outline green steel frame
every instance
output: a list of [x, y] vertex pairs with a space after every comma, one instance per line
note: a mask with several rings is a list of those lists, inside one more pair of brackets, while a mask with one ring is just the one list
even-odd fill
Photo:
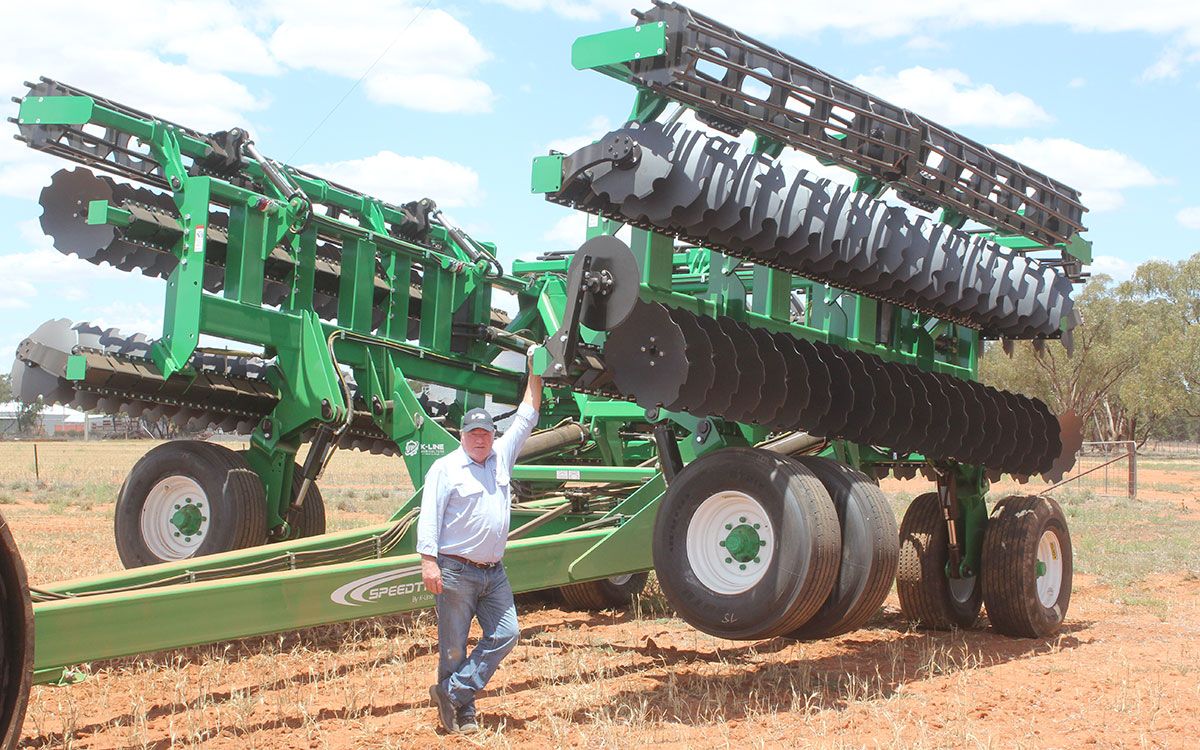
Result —
[[[201, 573], [379, 538], [419, 506], [422, 480], [432, 461], [457, 447], [456, 439], [424, 411], [410, 381], [437, 383], [460, 390], [459, 411], [489, 396], [509, 403], [517, 401], [522, 374], [491, 364], [499, 348], [479, 338], [455, 345], [455, 324], [488, 325], [494, 287], [516, 293], [521, 307], [507, 328], [539, 341], [557, 329], [565, 314], [567, 258], [515, 262], [510, 275], [491, 275], [490, 266], [441, 226], [432, 228], [433, 242], [420, 244], [389, 235], [386, 224], [401, 219], [398, 208], [285, 166], [246, 161], [243, 184], [189, 172], [185, 162], [206, 157], [210, 144], [159, 120], [136, 117], [84, 95], [24, 99], [18, 116], [21, 124], [110, 127], [147, 145], [179, 207], [181, 238], [172, 250], [179, 262], [166, 284], [164, 328], [152, 356], [162, 375], [185, 371], [202, 333], [255, 346], [276, 361], [269, 375], [280, 402], [251, 435], [250, 463], [264, 482], [270, 526], [285, 529], [295, 455], [308, 429], [337, 429], [352, 411], [338, 365], [352, 368], [359, 395], [377, 426], [400, 446], [416, 491], [387, 524], [44, 586], [34, 607], [36, 633], [35, 680], [53, 683], [70, 664], [429, 607], [433, 597], [422, 588], [411, 528], [393, 547], [365, 559], [238, 576], [175, 581]], [[647, 413], [630, 402], [552, 389], [543, 408], [543, 425], [574, 417], [590, 430], [591, 442], [568, 457], [554, 456], [514, 469], [513, 478], [559, 488], [565, 481], [617, 486], [612, 507], [568, 507], [563, 497], [513, 508], [513, 529], [530, 523], [530, 532], [509, 543], [505, 561], [516, 591], [532, 590], [651, 569], [650, 530], [667, 484], [658, 470], [637, 466], [656, 456]], [[904, 310], [893, 311], [890, 335], [879, 336], [880, 302], [698, 248], [678, 251], [669, 237], [634, 228], [632, 247], [642, 272], [640, 296], [701, 314], [731, 316], [750, 324], [877, 355], [881, 358], [963, 378], [978, 376], [980, 337], [970, 329]], [[573, 49], [572, 64], [628, 81], [623, 63], [663, 53], [663, 28], [644, 25], [579, 39]], [[987, 481], [974, 466], [940, 466], [956, 483], [963, 554], [961, 575], [977, 570], [985, 520]], [[722, 446], [758, 444], [768, 436], [762, 427], [709, 420], [665, 412], [656, 418], [672, 422], [684, 461]], [[337, 324], [322, 321], [312, 309], [318, 237], [334, 239], [343, 246]], [[226, 283], [221, 297], [204, 292], [202, 282], [210, 206], [215, 203], [229, 210]], [[278, 310], [263, 305], [264, 265], [273, 248], [284, 248], [295, 262], [288, 298]], [[924, 463], [920, 455], [894, 456], [873, 447], [833, 441], [822, 453], [863, 469], [879, 463]], [[561, 188], [561, 155], [534, 160], [532, 184], [535, 193]], [[649, 121], [661, 116], [669, 101], [646, 90], [638, 90], [630, 119]], [[89, 222], [127, 227], [138, 219], [99, 200], [88, 207]], [[420, 272], [421, 293], [416, 342], [411, 341], [410, 274]], [[377, 269], [382, 267], [388, 287], [382, 323], [372, 319]], [[616, 233], [620, 226], [602, 219], [591, 223], [588, 236]], [[806, 318], [792, 321], [791, 295], [804, 295]], [[760, 135], [754, 148], [777, 155], [782, 144]], [[85, 377], [85, 361], [75, 356], [67, 368], [73, 379]], [[856, 187], [877, 195], [882, 186], [861, 175]], [[314, 201], [340, 209], [340, 217], [313, 212]], [[272, 167], [284, 176], [286, 186], [271, 182]], [[582, 330], [583, 339], [594, 342], [602, 333]], [[1091, 255], [1082, 239], [1075, 250]]]
[[[164, 329], [151, 354], [162, 375], [185, 371], [202, 333], [258, 347], [276, 362], [268, 376], [280, 399], [275, 410], [253, 431], [248, 459], [267, 489], [269, 526], [285, 529], [295, 455], [307, 430], [322, 425], [335, 430], [350, 414], [338, 365], [352, 368], [360, 402], [371, 404], [371, 419], [400, 447], [414, 486], [419, 488], [432, 461], [457, 447], [457, 440], [423, 409], [410, 381], [439, 383], [465, 393], [459, 412], [490, 395], [502, 402], [518, 401], [522, 374], [490, 364], [499, 348], [479, 340], [453, 346], [454, 324], [488, 324], [493, 286], [517, 293], [522, 307], [507, 328], [541, 340], [561, 319], [566, 295], [561, 276], [548, 272], [494, 278], [450, 233], [435, 226], [431, 248], [396, 238], [386, 232], [385, 221], [398, 219], [394, 207], [283, 167], [300, 200], [271, 185], [262, 164], [250, 160], [243, 172], [265, 188], [261, 193], [215, 177], [190, 175], [184, 161], [204, 157], [209, 145], [157, 120], [136, 118], [85, 95], [29, 98], [22, 102], [18, 122], [45, 125], [99, 125], [142, 140], [161, 167], [179, 210], [181, 235], [172, 251], [180, 261], [166, 283]], [[433, 599], [421, 586], [412, 530], [376, 558], [266, 573], [194, 580], [196, 574], [382, 537], [389, 524], [44, 586], [34, 606], [36, 682], [54, 682], [73, 663], [429, 607]], [[564, 508], [561, 498], [513, 508], [512, 527], [533, 527], [510, 545], [507, 563], [517, 590], [531, 590], [651, 568], [650, 551], [644, 540], [665, 485], [657, 470], [633, 466], [654, 456], [650, 439], [621, 436], [621, 425], [644, 420], [644, 411], [627, 402], [554, 391], [543, 407], [543, 423], [571, 416], [586, 425], [594, 438], [569, 464], [524, 464], [513, 469], [513, 479], [556, 487], [568, 482], [617, 485], [622, 489], [613, 508]], [[343, 247], [337, 325], [321, 320], [312, 310], [318, 237], [336, 239]], [[221, 297], [202, 291], [210, 204], [228, 207], [226, 282]], [[290, 294], [279, 310], [263, 306], [264, 265], [275, 247], [285, 247], [295, 262]], [[138, 219], [103, 200], [88, 206], [88, 222], [129, 227]], [[377, 264], [385, 270], [389, 288], [383, 323], [374, 326], [372, 308]], [[422, 279], [417, 341], [408, 340], [411, 314], [408, 279], [415, 268]], [[73, 354], [67, 368], [72, 380], [86, 377], [86, 357]], [[341, 208], [344, 219], [312, 213], [312, 201]], [[396, 524], [420, 504], [420, 489], [392, 518]]]

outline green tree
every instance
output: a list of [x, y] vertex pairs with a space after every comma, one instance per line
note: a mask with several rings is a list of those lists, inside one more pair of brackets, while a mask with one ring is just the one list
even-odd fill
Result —
[[27, 404], [23, 402], [16, 418], [17, 428], [20, 433], [27, 433], [40, 432], [42, 415], [45, 405], [40, 396], [37, 401]]
[[1121, 410], [1123, 418], [1130, 423], [1129, 435], [1140, 440], [1156, 431], [1164, 423], [1181, 418], [1194, 420], [1200, 416], [1200, 253], [1180, 262], [1150, 261], [1139, 266], [1133, 278], [1121, 286], [1122, 293], [1140, 307], [1144, 319], [1138, 344], [1139, 363], [1135, 372], [1119, 385], [1115, 406]]
[[1005, 356], [1000, 345], [990, 345], [981, 361], [981, 374], [986, 383], [1041, 398], [1056, 412], [1072, 409], [1083, 418], [1093, 438], [1104, 440], [1135, 440], [1141, 443], [1154, 434], [1192, 434], [1186, 424], [1200, 416], [1200, 254], [1179, 263], [1155, 261], [1141, 265], [1132, 280], [1116, 285], [1108, 276], [1094, 276], [1075, 298], [1083, 321], [1075, 328], [1073, 356], [1060, 344], [1048, 343], [1040, 350], [1028, 342], [1018, 342], [1011, 357]]
[[4, 374], [0, 376], [0, 403], [5, 403], [13, 400], [13, 397], [11, 385], [11, 375]]
[[984, 381], [997, 387], [1040, 398], [1057, 414], [1071, 409], [1087, 423], [1095, 425], [1098, 414], [1114, 390], [1138, 365], [1140, 330], [1144, 317], [1139, 305], [1107, 276], [1099, 275], [1092, 278], [1076, 296], [1076, 306], [1083, 320], [1073, 331], [1073, 347], [1071, 353], [1059, 342], [1049, 342], [1039, 348], [1031, 342], [1015, 342], [1011, 357], [1006, 355], [999, 344], [989, 344], [981, 363], [981, 374]]

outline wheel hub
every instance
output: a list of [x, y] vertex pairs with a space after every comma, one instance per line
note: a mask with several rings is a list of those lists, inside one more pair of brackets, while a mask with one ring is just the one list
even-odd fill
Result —
[[699, 582], [716, 593], [728, 595], [739, 594], [755, 586], [765, 575], [773, 555], [774, 531], [765, 509], [755, 498], [739, 491], [723, 491], [710, 496], [698, 506], [689, 524], [687, 534], [687, 549], [688, 561]]
[[205, 492], [195, 480], [190, 477], [177, 475], [163, 478], [153, 486], [147, 495], [141, 512], [140, 527], [142, 538], [147, 547], [154, 555], [163, 560], [178, 560], [193, 556], [206, 536], [210, 527], [208, 502]]
[[201, 513], [200, 507], [191, 502], [191, 498], [187, 498], [182, 506], [176, 505], [177, 510], [171, 517], [170, 522], [177, 530], [185, 536], [195, 536], [199, 531], [206, 518]]
[[1057, 602], [1061, 591], [1064, 572], [1064, 567], [1061, 543], [1057, 535], [1053, 530], [1047, 529], [1040, 538], [1037, 551], [1037, 560], [1035, 570], [1037, 581], [1037, 592], [1040, 603], [1047, 608], [1053, 608]]
[[731, 557], [739, 563], [748, 563], [758, 557], [761, 546], [765, 546], [765, 541], [761, 540], [756, 529], [760, 524], [749, 525], [744, 522], [730, 530], [728, 535], [721, 545], [725, 547]]

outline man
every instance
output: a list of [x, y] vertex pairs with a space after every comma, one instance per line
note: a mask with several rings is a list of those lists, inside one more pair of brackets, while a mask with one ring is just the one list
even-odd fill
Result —
[[[510, 525], [510, 471], [526, 439], [537, 424], [543, 389], [542, 377], [534, 374], [530, 357], [527, 389], [510, 428], [497, 440], [492, 418], [484, 409], [472, 409], [464, 415], [460, 433], [461, 448], [435, 461], [426, 476], [419, 519], [416, 550], [421, 555], [423, 584], [435, 596], [438, 621], [439, 656], [438, 683], [429, 688], [443, 727], [449, 732], [476, 732], [475, 699], [515, 644], [519, 633], [512, 590], [501, 562]], [[483, 635], [469, 656], [465, 653], [471, 619], [478, 618]]]

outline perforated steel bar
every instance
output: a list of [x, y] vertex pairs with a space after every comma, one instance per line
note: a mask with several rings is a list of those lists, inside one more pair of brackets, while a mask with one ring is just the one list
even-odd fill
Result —
[[1073, 236], [1084, 229], [1079, 191], [917, 114], [894, 105], [753, 38], [683, 6], [657, 1], [649, 12], [635, 14], [642, 24], [666, 23], [666, 48], [663, 54], [644, 56], [625, 64], [629, 82], [695, 108], [705, 122], [735, 135], [747, 128], [896, 187], [901, 198], [947, 208], [1002, 231], [1023, 235], [1046, 245], [1070, 242]]

